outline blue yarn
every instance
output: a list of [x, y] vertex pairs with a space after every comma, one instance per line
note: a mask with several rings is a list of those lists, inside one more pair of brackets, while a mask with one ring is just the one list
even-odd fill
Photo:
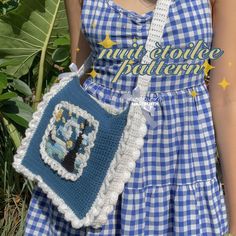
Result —
[[[30, 142], [29, 147], [21, 164], [31, 171], [34, 175], [40, 175], [46, 185], [50, 187], [59, 197], [63, 199], [79, 218], [83, 218], [89, 210], [96, 198], [111, 163], [118, 148], [119, 142], [127, 121], [127, 118], [130, 106], [119, 115], [115, 115], [111, 114], [105, 110], [90, 97], [79, 84], [79, 79], [75, 77], [60, 91], [50, 100], [35, 132]], [[60, 101], [66, 101], [82, 108], [92, 115], [99, 123], [98, 131], [89, 158], [81, 176], [76, 181], [72, 181], [64, 179], [46, 164], [40, 156], [40, 144], [55, 107]]]

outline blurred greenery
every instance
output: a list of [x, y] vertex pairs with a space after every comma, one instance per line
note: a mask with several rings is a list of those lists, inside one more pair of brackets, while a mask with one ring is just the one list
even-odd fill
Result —
[[69, 34], [66, 15], [63, 0], [0, 0], [0, 89], [0, 186], [2, 186], [0, 190], [0, 235], [23, 235], [25, 219], [34, 183], [23, 178], [23, 176], [15, 172], [12, 166], [13, 157], [20, 143], [34, 111], [43, 94], [49, 90], [52, 84], [56, 82], [58, 75], [68, 69], [70, 61], [69, 49], [70, 45]]
[[20, 1], [21, 0], [0, 0], [0, 15], [4, 15], [8, 12], [18, 7], [18, 5]]

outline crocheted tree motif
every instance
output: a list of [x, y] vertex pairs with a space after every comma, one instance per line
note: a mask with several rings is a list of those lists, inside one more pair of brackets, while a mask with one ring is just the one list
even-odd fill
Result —
[[78, 152], [81, 144], [83, 140], [83, 136], [85, 129], [88, 125], [88, 121], [86, 120], [85, 120], [82, 127], [83, 127], [80, 132], [78, 137], [77, 137], [75, 142], [73, 148], [68, 151], [63, 160], [61, 164], [68, 172], [73, 172], [75, 168], [74, 165], [76, 157], [76, 155]]
[[45, 163], [49, 165], [51, 169], [55, 171], [63, 178], [74, 181], [80, 177], [83, 173], [83, 169], [87, 166], [87, 162], [89, 158], [91, 150], [94, 145], [94, 141], [98, 130], [99, 122], [89, 113], [78, 106], [63, 101], [54, 108], [54, 111], [41, 142], [40, 147], [41, 158], [43, 159]]

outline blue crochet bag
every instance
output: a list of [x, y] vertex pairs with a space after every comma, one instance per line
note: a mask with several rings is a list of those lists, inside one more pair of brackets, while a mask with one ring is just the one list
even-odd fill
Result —
[[[119, 194], [123, 191], [124, 185], [130, 178], [131, 174], [135, 167], [135, 161], [139, 158], [141, 149], [144, 143], [143, 139], [147, 131], [146, 122], [142, 107], [131, 102], [125, 110], [120, 110], [99, 101], [87, 93], [80, 84], [80, 80], [91, 63], [89, 56], [78, 71], [62, 74], [59, 83], [53, 85], [49, 92], [45, 94], [32, 118], [23, 140], [14, 157], [13, 167], [29, 179], [36, 181], [52, 202], [64, 216], [65, 220], [71, 222], [73, 228], [78, 228], [86, 226], [100, 227], [107, 222], [108, 215], [114, 208], [117, 202]], [[155, 46], [155, 42], [161, 39], [171, 0], [158, 0], [146, 45], [146, 50], [151, 51]], [[145, 95], [151, 76], [139, 76], [137, 86], [140, 90], [141, 95]], [[147, 64], [150, 60], [149, 55], [144, 55], [142, 62]]]

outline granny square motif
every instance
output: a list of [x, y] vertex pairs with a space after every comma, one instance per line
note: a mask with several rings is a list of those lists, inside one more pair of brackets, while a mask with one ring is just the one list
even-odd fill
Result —
[[74, 181], [78, 179], [81, 175], [83, 171], [83, 168], [87, 166], [87, 161], [89, 157], [91, 148], [94, 146], [94, 140], [95, 140], [99, 125], [98, 121], [94, 119], [94, 117], [85, 110], [81, 109], [79, 106], [76, 106], [65, 101], [63, 101], [57, 104], [53, 112], [52, 118], [51, 118], [40, 145], [40, 150], [41, 156], [46, 163], [62, 177], [66, 179]]

